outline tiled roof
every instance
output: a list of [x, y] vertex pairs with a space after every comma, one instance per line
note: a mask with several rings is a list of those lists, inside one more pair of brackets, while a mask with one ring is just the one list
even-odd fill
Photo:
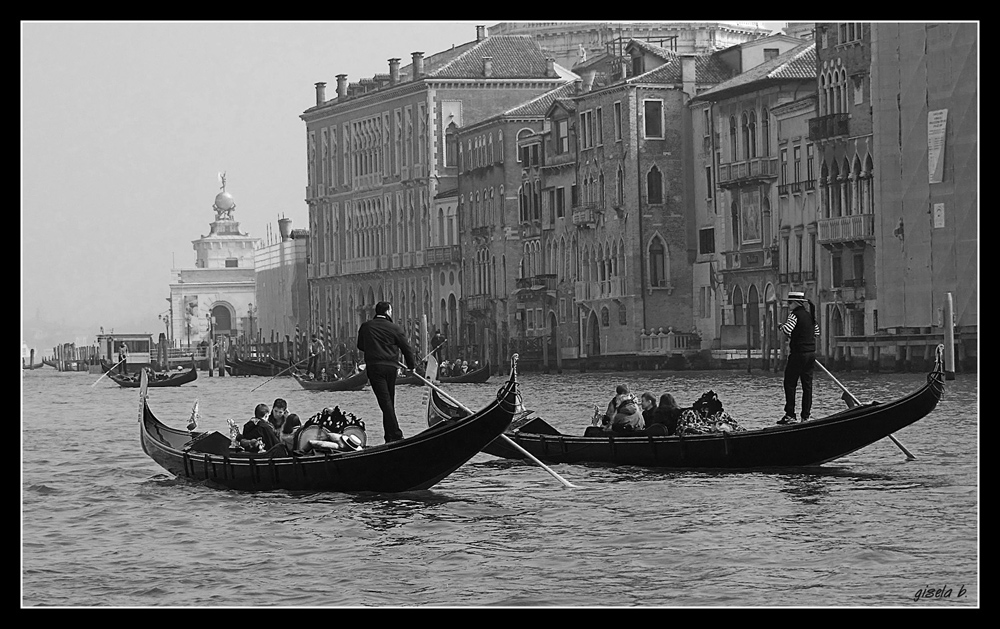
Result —
[[[629, 44], [660, 58], [667, 63], [628, 80], [635, 83], [678, 83], [682, 82], [680, 55], [674, 51], [637, 39], [632, 39]], [[719, 60], [717, 56], [710, 53], [695, 55], [695, 74], [697, 84], [716, 84], [730, 79], [733, 75], [731, 69]]]
[[815, 43], [805, 43], [742, 73], [698, 95], [698, 99], [707, 100], [721, 97], [726, 93], [750, 87], [753, 83], [785, 80], [808, 79], [816, 79], [816, 58]]
[[544, 116], [552, 104], [557, 100], [562, 102], [571, 106], [571, 110], [575, 108], [575, 104], [570, 101], [566, 103], [569, 99], [565, 97], [571, 96], [574, 93], [575, 87], [573, 83], [568, 83], [559, 87], [549, 91], [527, 102], [505, 111], [502, 115], [507, 116]]
[[483, 78], [483, 57], [492, 57], [492, 78], [536, 78], [545, 77], [547, 66], [546, 56], [534, 39], [528, 36], [496, 36], [484, 38], [439, 67], [430, 68], [425, 64], [425, 73], [432, 78]]

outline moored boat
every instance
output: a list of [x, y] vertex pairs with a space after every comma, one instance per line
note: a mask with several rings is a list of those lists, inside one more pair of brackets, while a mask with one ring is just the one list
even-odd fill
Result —
[[342, 378], [335, 380], [315, 380], [306, 377], [293, 370], [292, 375], [299, 384], [306, 390], [327, 391], [337, 391], [360, 390], [368, 383], [368, 376], [366, 370], [360, 370], [358, 373]]
[[517, 395], [516, 362], [512, 361], [510, 377], [492, 402], [473, 414], [459, 421], [443, 423], [401, 440], [354, 450], [303, 454], [252, 454], [232, 449], [230, 438], [216, 431], [206, 433], [172, 428], [162, 423], [149, 408], [146, 387], [141, 386], [139, 400], [140, 441], [144, 452], [165, 470], [179, 477], [236, 490], [254, 491], [289, 490], [392, 493], [426, 489], [438, 483], [478, 453], [508, 427], [514, 415]]
[[[440, 383], [484, 383], [488, 381], [490, 377], [490, 366], [488, 363], [479, 369], [455, 376], [440, 376], [433, 380]], [[414, 375], [397, 376], [396, 385], [404, 384], [423, 385], [424, 381]]]
[[[820, 465], [847, 455], [880, 440], [928, 415], [935, 408], [943, 393], [944, 385], [943, 363], [939, 351], [938, 362], [922, 388], [892, 402], [863, 404], [825, 417], [794, 424], [769, 426], [761, 429], [672, 435], [653, 429], [630, 434], [598, 431], [597, 435], [579, 436], [564, 434], [539, 417], [526, 418], [506, 431], [504, 435], [538, 459], [548, 463], [597, 463], [664, 468], [703, 468], [736, 469]], [[460, 409], [433, 391], [428, 403], [428, 420], [431, 424], [463, 415]], [[504, 439], [496, 439], [483, 449], [485, 453], [502, 458], [521, 459], [526, 457]]]

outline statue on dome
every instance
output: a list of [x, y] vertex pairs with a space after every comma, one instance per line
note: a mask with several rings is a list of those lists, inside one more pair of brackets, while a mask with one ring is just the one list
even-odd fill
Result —
[[232, 220], [232, 212], [235, 210], [236, 204], [231, 194], [225, 191], [226, 183], [226, 173], [220, 172], [218, 176], [221, 184], [221, 191], [215, 198], [213, 208], [216, 213], [216, 220]]

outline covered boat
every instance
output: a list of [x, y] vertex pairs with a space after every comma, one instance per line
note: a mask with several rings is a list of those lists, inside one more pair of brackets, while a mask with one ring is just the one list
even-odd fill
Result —
[[[829, 416], [796, 424], [780, 425], [751, 430], [666, 436], [665, 432], [639, 431], [635, 434], [603, 432], [595, 436], [577, 436], [564, 434], [540, 418], [525, 418], [514, 425], [504, 434], [539, 460], [551, 463], [600, 463], [665, 468], [721, 468], [736, 469], [819, 465], [847, 455], [880, 440], [928, 415], [940, 400], [944, 387], [943, 366], [939, 351], [937, 363], [923, 387], [909, 395], [887, 403], [874, 402], [857, 406]], [[465, 413], [433, 391], [428, 403], [428, 421], [432, 426]], [[503, 439], [496, 439], [483, 452], [502, 458], [521, 459], [525, 456]]]
[[368, 381], [368, 376], [366, 371], [362, 370], [355, 374], [335, 380], [313, 380], [293, 371], [292, 374], [296, 381], [306, 390], [327, 391], [337, 391], [360, 390], [364, 388]]
[[[174, 372], [157, 372], [153, 374], [153, 377], [148, 379], [148, 387], [169, 387], [178, 386], [195, 381], [197, 378], [197, 368], [193, 365], [188, 371]], [[105, 375], [120, 386], [126, 388], [139, 388], [141, 379], [139, 375], [131, 375], [123, 376], [112, 371], [108, 371]], [[147, 370], [142, 370], [141, 374], [145, 375]]]
[[218, 432], [201, 433], [169, 427], [158, 420], [149, 407], [146, 388], [141, 387], [139, 399], [140, 440], [144, 452], [165, 469], [176, 476], [237, 490], [262, 491], [279, 489], [290, 490], [358, 492], [400, 492], [427, 489], [443, 479], [478, 453], [508, 427], [514, 415], [517, 396], [516, 357], [509, 378], [492, 402], [470, 416], [454, 422], [444, 422], [412, 436], [386, 444], [364, 447], [358, 450], [290, 455], [251, 454], [230, 449], [230, 438]]

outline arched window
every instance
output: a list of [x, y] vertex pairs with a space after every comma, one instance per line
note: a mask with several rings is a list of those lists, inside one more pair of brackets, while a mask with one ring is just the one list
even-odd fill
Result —
[[649, 204], [660, 204], [663, 202], [662, 197], [662, 177], [660, 172], [656, 165], [653, 165], [647, 175], [647, 199]]
[[756, 113], [752, 111], [749, 113], [748, 132], [748, 158], [754, 158], [757, 156], [757, 132]]
[[649, 245], [648, 254], [650, 287], [666, 287], [669, 283], [667, 252], [665, 244], [658, 235], [653, 237]]
[[729, 126], [730, 144], [730, 161], [733, 162], [737, 161], [737, 124], [735, 116], [730, 116]]
[[605, 189], [605, 179], [602, 170], [599, 174], [599, 182], [598, 186], [599, 188], [598, 207], [603, 208], [606, 202]]
[[734, 249], [738, 249], [741, 243], [739, 207], [736, 201], [734, 201], [731, 206], [731, 219], [732, 225], [733, 247]]
[[618, 166], [616, 178], [616, 204], [620, 206], [624, 205], [624, 174], [621, 165]]
[[770, 156], [771, 145], [770, 140], [770, 135], [769, 112], [766, 107], [761, 110], [761, 130], [762, 152], [762, 156], [766, 157]]
[[742, 141], [744, 150], [743, 151], [744, 159], [748, 158], [750, 154], [750, 146], [749, 123], [748, 116], [745, 111], [741, 116], [741, 121]]
[[602, 327], [608, 327], [610, 323], [609, 309], [605, 306], [606, 307], [602, 307], [601, 314], [601, 323]]

